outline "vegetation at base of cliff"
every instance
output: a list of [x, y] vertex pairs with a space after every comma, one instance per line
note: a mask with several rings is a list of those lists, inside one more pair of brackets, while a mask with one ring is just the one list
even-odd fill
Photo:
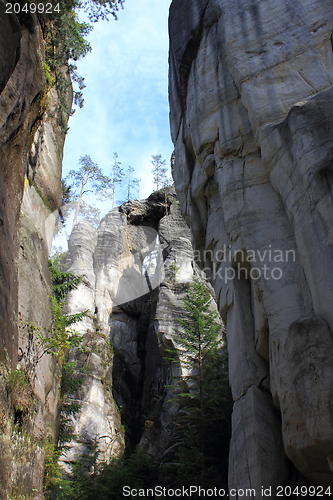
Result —
[[95, 440], [87, 444], [86, 452], [84, 453], [71, 463], [71, 472], [66, 479], [61, 479], [53, 483], [46, 496], [46, 500], [90, 500], [93, 498], [100, 500], [123, 500], [124, 496], [123, 491], [123, 487], [127, 485], [137, 489], [144, 488], [152, 488], [158, 484], [158, 472], [159, 464], [150, 456], [136, 450], [128, 459], [117, 458], [113, 458], [109, 464], [98, 462], [97, 443]]
[[176, 330], [178, 348], [168, 351], [170, 360], [186, 369], [187, 374], [176, 377], [172, 386], [173, 394], [172, 400], [178, 404], [179, 408], [173, 436], [174, 450], [169, 462], [164, 467], [164, 474], [171, 478], [175, 486], [199, 485], [203, 487], [216, 486], [223, 487], [227, 484], [228, 453], [231, 430], [231, 420], [232, 400], [228, 381], [227, 358], [222, 332], [222, 326], [218, 319], [218, 314], [212, 308], [212, 297], [204, 281], [195, 278], [184, 301], [185, 318], [177, 319], [183, 330]]
[[53, 443], [47, 438], [44, 444], [44, 491], [46, 492], [58, 489], [62, 483], [61, 468], [58, 462], [62, 451], [60, 447]]
[[64, 254], [59, 254], [49, 260], [49, 269], [52, 285], [53, 294], [50, 298], [53, 321], [51, 332], [46, 336], [39, 335], [40, 343], [43, 347], [43, 354], [47, 352], [53, 354], [61, 368], [61, 375], [59, 405], [59, 422], [57, 442], [55, 443], [47, 439], [44, 445], [45, 460], [44, 479], [44, 490], [47, 498], [62, 498], [52, 496], [53, 491], [63, 488], [63, 480], [61, 476], [61, 468], [59, 464], [59, 458], [66, 449], [69, 442], [77, 437], [73, 431], [72, 416], [80, 412], [81, 405], [71, 399], [71, 395], [80, 388], [84, 380], [84, 371], [76, 373], [77, 362], [67, 361], [69, 351], [74, 348], [81, 349], [82, 336], [69, 327], [81, 320], [88, 315], [86, 311], [72, 315], [64, 315], [62, 311], [68, 293], [77, 287], [82, 280], [72, 273], [59, 270], [59, 265], [64, 266]]
[[74, 460], [69, 466], [71, 470], [67, 477], [57, 481], [49, 489], [46, 496], [47, 500], [90, 500], [95, 497], [101, 500], [119, 500], [124, 498], [124, 485], [136, 490], [152, 488], [159, 485], [171, 488], [187, 487], [192, 485], [210, 488], [227, 488], [227, 470], [230, 429], [231, 400], [227, 374], [227, 363], [221, 325], [216, 312], [211, 309], [212, 298], [203, 281], [195, 280], [191, 286], [184, 301], [186, 312], [184, 318], [178, 319], [182, 329], [178, 331], [178, 349], [169, 352], [171, 360], [178, 364], [181, 357], [183, 367], [187, 367], [188, 375], [175, 380], [172, 386], [174, 393], [172, 399], [177, 402], [179, 409], [175, 422], [171, 445], [166, 459], [159, 463], [146, 453], [137, 450], [127, 458], [113, 458], [109, 464], [98, 462], [98, 439], [85, 443], [85, 451]]
[[71, 447], [67, 444], [71, 441], [77, 439], [77, 435], [74, 433], [72, 417], [79, 413], [81, 409], [81, 405], [71, 399], [72, 394], [80, 388], [84, 382], [85, 370], [77, 371], [77, 362], [64, 362], [62, 369], [59, 403], [59, 418], [57, 444], [47, 439], [44, 444], [45, 461], [44, 470], [44, 492], [46, 500], [62, 498], [68, 498], [63, 496], [69, 489], [68, 481], [64, 480], [62, 476], [62, 468], [59, 461], [61, 456]]

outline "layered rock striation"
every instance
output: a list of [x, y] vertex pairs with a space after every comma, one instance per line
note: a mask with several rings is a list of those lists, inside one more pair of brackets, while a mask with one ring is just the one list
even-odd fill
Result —
[[175, 330], [180, 327], [177, 319], [185, 315], [183, 300], [195, 273], [201, 273], [194, 260], [190, 237], [190, 231], [181, 215], [173, 191], [166, 196], [162, 191], [154, 194], [146, 200], [128, 202], [110, 211], [105, 217], [97, 230], [88, 222], [82, 221], [75, 225], [69, 241], [69, 271], [81, 277], [82, 281], [76, 290], [70, 291], [65, 312], [70, 314], [87, 311], [87, 317], [74, 326], [83, 336], [83, 353], [73, 350], [70, 359], [77, 363], [77, 372], [86, 373], [83, 383], [79, 390], [70, 395], [71, 399], [80, 406], [80, 411], [73, 416], [72, 423], [76, 438], [72, 441], [70, 450], [62, 458], [65, 470], [69, 470], [71, 461], [86, 453], [92, 442], [97, 444], [99, 459], [107, 462], [116, 456], [129, 455], [137, 446], [161, 463], [170, 446], [177, 410], [176, 404], [170, 401], [172, 376], [181, 373], [181, 367], [166, 360], [170, 356], [167, 351], [175, 346]]
[[[1, 32], [0, 37], [0, 145], [1, 149], [0, 170], [0, 348], [0, 499], [33, 498], [37, 500], [43, 498], [44, 449], [47, 439], [55, 440], [57, 419], [58, 373], [54, 360], [48, 355], [42, 356], [37, 337], [38, 331], [46, 332], [50, 329], [52, 321], [50, 303], [51, 285], [47, 262], [55, 220], [62, 198], [61, 177], [62, 150], [66, 133], [59, 124], [59, 97], [57, 91], [48, 85], [44, 67], [45, 59], [45, 43], [40, 23], [35, 15], [27, 14], [19, 17], [14, 14], [7, 14], [5, 4], [1, 2], [0, 9]], [[67, 104], [71, 106], [71, 96], [69, 91]]]
[[332, 257], [332, 114], [333, 98], [332, 7], [330, 1], [212, 0], [173, 0], [170, 10], [170, 66], [169, 89], [172, 139], [175, 147], [174, 180], [182, 212], [191, 228], [193, 245], [200, 254], [201, 266], [211, 278], [227, 331], [231, 386], [234, 400], [233, 423], [229, 469], [229, 487], [257, 489], [257, 499], [261, 487], [303, 484], [329, 486], [333, 484], [333, 431], [331, 401], [333, 374]]

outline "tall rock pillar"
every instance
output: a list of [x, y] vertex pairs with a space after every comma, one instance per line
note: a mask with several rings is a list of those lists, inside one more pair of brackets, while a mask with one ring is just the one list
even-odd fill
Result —
[[[333, 27], [332, 3], [327, 0], [283, 1], [261, 0], [172, 0], [169, 17], [170, 55], [169, 89], [171, 130], [175, 151], [173, 174], [182, 212], [191, 228], [194, 248], [201, 253], [201, 265], [210, 277], [218, 298], [220, 312], [226, 323], [229, 352], [231, 386], [234, 399], [233, 433], [231, 442], [229, 476], [230, 488], [255, 488], [259, 499], [261, 487], [302, 484], [307, 481], [314, 485], [333, 485], [333, 424], [330, 395], [333, 388], [333, 365], [331, 354], [333, 346], [332, 199], [333, 56], [331, 38]], [[321, 398], [316, 397], [319, 383]]]

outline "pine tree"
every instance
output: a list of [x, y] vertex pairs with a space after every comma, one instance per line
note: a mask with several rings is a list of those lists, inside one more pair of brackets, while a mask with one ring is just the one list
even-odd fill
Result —
[[125, 200], [117, 202], [121, 204], [132, 199], [137, 199], [139, 196], [140, 185], [141, 179], [135, 178], [133, 176], [135, 170], [133, 167], [129, 166], [127, 169], [126, 177], [125, 180], [126, 196]]
[[184, 301], [185, 311], [185, 318], [177, 319], [182, 328], [176, 331], [177, 335], [176, 341], [178, 346], [175, 353], [186, 373], [179, 377], [173, 386], [174, 394], [173, 398], [179, 405], [180, 409], [177, 423], [178, 435], [177, 462], [182, 464], [182, 468], [177, 466], [177, 473], [180, 484], [185, 481], [190, 483], [196, 480], [202, 485], [208, 482], [220, 467], [222, 462], [227, 462], [228, 442], [230, 429], [231, 399], [227, 374], [227, 363], [222, 334], [222, 325], [217, 313], [212, 308], [212, 297], [204, 281], [196, 278], [192, 284]]
[[120, 167], [121, 163], [121, 162], [118, 161], [118, 154], [114, 152], [114, 161], [111, 172], [111, 178], [110, 176], [111, 181], [110, 185], [112, 192], [112, 208], [114, 207], [115, 199], [115, 191], [116, 185], [120, 185], [119, 186], [123, 183], [125, 175], [122, 168]]
[[166, 186], [168, 182], [167, 177], [167, 172], [166, 161], [163, 159], [161, 154], [157, 155], [152, 155], [152, 159], [151, 162], [153, 166], [152, 171], [151, 171], [153, 175], [153, 182], [156, 186], [157, 191], [161, 188]]
[[125, 177], [125, 173], [121, 167], [121, 163], [118, 159], [118, 154], [114, 151], [113, 158], [113, 164], [111, 168], [110, 176], [105, 177], [105, 189], [98, 194], [98, 199], [102, 201], [107, 200], [111, 198], [111, 209], [115, 208], [114, 207], [115, 201], [115, 193], [117, 186], [121, 186], [123, 184]]

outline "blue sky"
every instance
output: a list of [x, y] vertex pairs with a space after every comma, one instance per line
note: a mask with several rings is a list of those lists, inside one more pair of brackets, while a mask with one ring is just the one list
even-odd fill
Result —
[[66, 138], [64, 156], [64, 176], [72, 169], [77, 169], [79, 157], [87, 155], [107, 174], [113, 160], [113, 153], [117, 152], [124, 169], [131, 165], [135, 170], [135, 176], [141, 179], [140, 198], [146, 198], [153, 190], [150, 159], [152, 155], [161, 154], [169, 166], [173, 148], [170, 137], [169, 126], [169, 114], [167, 94], [168, 54], [168, 37], [167, 26], [168, 12], [171, 0], [125, 0], [124, 10], [119, 11], [118, 20], [102, 21], [97, 22], [88, 38], [93, 51], [78, 62], [78, 73], [85, 78], [84, 107], [76, 110], [69, 123], [70, 129]]

